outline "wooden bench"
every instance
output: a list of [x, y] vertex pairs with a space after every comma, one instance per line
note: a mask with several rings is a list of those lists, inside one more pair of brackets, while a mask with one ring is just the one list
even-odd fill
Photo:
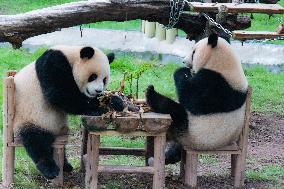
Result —
[[[15, 90], [14, 77], [17, 72], [8, 72], [5, 77], [3, 83], [3, 145], [2, 168], [2, 186], [5, 188], [9, 188], [13, 182], [14, 174], [15, 149], [15, 147], [21, 147], [23, 142], [18, 138], [14, 137], [13, 126], [13, 120], [15, 111], [14, 104], [14, 98]], [[64, 154], [64, 147], [67, 142], [67, 136], [58, 136], [53, 144], [54, 152], [54, 159], [59, 167], [60, 171], [58, 177], [51, 181], [56, 185], [63, 185], [63, 176]]]
[[249, 129], [250, 111], [250, 105], [251, 89], [249, 86], [248, 94], [246, 100], [246, 104], [245, 117], [242, 131], [239, 139], [237, 142], [223, 148], [214, 150], [203, 150], [185, 149], [182, 155], [181, 168], [181, 176], [184, 180], [185, 184], [192, 188], [196, 188], [197, 184], [197, 174], [198, 154], [204, 154], [202, 153], [211, 154], [231, 154], [231, 174], [234, 178], [234, 186], [237, 188], [244, 186], [245, 170], [245, 166], [247, 151]]
[[238, 40], [244, 41], [247, 40], [260, 39], [258, 40], [265, 39], [271, 39], [284, 38], [284, 34], [280, 34], [276, 32], [257, 31], [256, 31], [233, 31], [232, 34], [233, 39]]
[[[104, 118], [100, 116], [82, 116], [83, 126], [91, 130], [88, 134], [87, 145], [87, 155], [82, 154], [84, 161], [86, 173], [85, 180], [85, 188], [97, 188], [98, 182], [98, 173], [104, 172], [105, 173], [147, 173], [153, 175], [153, 189], [160, 189], [165, 187], [165, 156], [166, 134], [168, 127], [171, 123], [170, 115], [150, 113], [146, 113], [139, 116], [109, 118]], [[146, 149], [135, 149], [135, 150], [124, 148], [100, 148], [100, 136], [142, 136], [147, 138], [147, 145]], [[148, 157], [154, 157], [154, 166], [119, 166], [99, 165], [99, 154], [116, 155], [141, 155], [146, 157], [146, 163]], [[105, 128], [110, 123], [115, 127], [111, 129]], [[154, 148], [153, 153], [151, 156], [152, 141]]]

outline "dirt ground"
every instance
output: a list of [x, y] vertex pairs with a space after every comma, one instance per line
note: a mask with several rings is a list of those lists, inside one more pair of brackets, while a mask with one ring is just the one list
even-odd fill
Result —
[[[250, 132], [247, 162], [247, 170], [258, 170], [263, 166], [272, 164], [284, 166], [284, 116], [273, 114], [268, 115], [259, 113], [252, 113], [250, 125]], [[230, 176], [230, 156], [226, 155], [211, 155], [209, 161], [200, 161], [198, 167], [198, 186], [202, 189], [226, 189], [233, 188], [233, 182]], [[152, 177], [144, 174], [129, 174], [125, 175], [113, 174], [103, 174], [99, 176], [100, 188], [114, 188], [137, 189], [150, 189], [152, 184]], [[166, 188], [171, 189], [181, 189], [186, 188], [179, 178], [179, 165], [177, 164], [166, 167]], [[65, 188], [84, 188], [84, 173], [75, 170], [72, 174], [65, 176]], [[275, 183], [267, 181], [249, 181], [246, 179], [245, 184], [247, 189], [284, 188], [284, 180], [282, 183], [275, 185]], [[54, 188], [42, 177], [40, 175], [38, 179], [42, 182], [42, 188]], [[79, 149], [73, 151], [74, 155], [78, 156]], [[119, 187], [114, 187], [118, 185]]]

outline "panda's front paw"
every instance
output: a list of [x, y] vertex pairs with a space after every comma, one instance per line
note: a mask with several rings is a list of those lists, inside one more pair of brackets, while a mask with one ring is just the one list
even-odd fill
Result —
[[179, 81], [187, 80], [191, 78], [192, 76], [191, 71], [192, 70], [186, 67], [182, 67], [182, 68], [177, 69], [174, 74], [174, 79], [176, 82]]
[[109, 104], [110, 108], [111, 108], [116, 111], [121, 112], [123, 111], [125, 106], [122, 98], [118, 96], [114, 95], [116, 96], [111, 96]]
[[150, 107], [156, 109], [154, 108], [155, 104], [156, 97], [157, 95], [155, 94], [157, 94], [155, 90], [153, 85], [149, 85], [147, 89], [146, 90], [145, 95], [146, 101], [147, 103]]

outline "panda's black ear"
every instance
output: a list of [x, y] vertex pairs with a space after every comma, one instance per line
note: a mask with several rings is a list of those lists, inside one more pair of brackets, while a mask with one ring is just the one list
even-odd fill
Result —
[[115, 58], [115, 54], [114, 53], [110, 53], [106, 55], [108, 56], [107, 57], [109, 61], [109, 64], [111, 64]]
[[208, 38], [208, 45], [211, 45], [212, 49], [213, 48], [217, 46], [218, 39], [218, 35], [214, 33], [210, 34], [210, 36]]
[[81, 59], [86, 58], [90, 59], [91, 58], [94, 56], [95, 52], [95, 50], [91, 47], [85, 47], [81, 49], [80, 53], [80, 57]]

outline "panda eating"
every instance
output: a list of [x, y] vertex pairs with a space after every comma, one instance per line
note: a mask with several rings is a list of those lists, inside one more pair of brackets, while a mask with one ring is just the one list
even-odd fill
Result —
[[180, 153], [182, 146], [193, 149], [200, 150], [205, 150], [216, 149], [227, 145], [237, 140], [241, 132], [245, 113], [245, 103], [248, 87], [248, 83], [239, 60], [236, 56], [228, 42], [215, 34], [211, 34], [208, 38], [203, 39], [195, 45], [192, 52], [185, 60], [187, 67], [179, 68], [174, 74], [174, 79], [179, 103], [172, 100], [162, 95], [155, 91], [154, 86], [149, 86], [146, 91], [146, 99], [153, 112], [170, 114], [172, 119], [172, 124], [167, 134], [168, 140], [175, 141], [175, 145], [171, 142], [166, 151], [166, 164], [174, 163], [180, 160]]
[[[100, 115], [104, 112], [104, 108], [100, 107], [99, 101], [96, 97], [104, 91], [108, 83], [110, 76], [110, 68], [109, 64], [114, 60], [114, 53], [106, 55], [97, 48], [77, 46], [56, 46], [46, 51], [34, 62], [28, 65], [18, 72], [15, 77], [15, 106], [14, 129], [15, 135], [21, 139], [25, 149], [35, 164], [37, 168], [46, 178], [52, 179], [59, 175], [59, 168], [54, 161], [52, 144], [56, 135], [64, 135], [68, 134], [67, 114], [85, 114]], [[68, 162], [65, 154], [64, 161], [64, 172], [71, 172], [73, 168]]]

